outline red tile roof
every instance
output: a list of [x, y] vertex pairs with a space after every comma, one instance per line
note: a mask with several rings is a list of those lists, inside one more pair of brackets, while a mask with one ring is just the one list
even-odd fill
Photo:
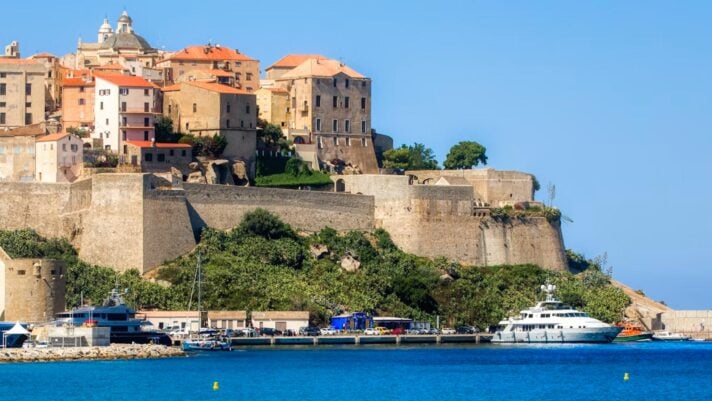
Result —
[[[192, 148], [192, 146], [188, 144], [174, 143], [164, 143], [156, 142], [155, 145], [156, 148], [166, 149], [171, 148]], [[126, 143], [141, 148], [150, 148], [154, 147], [154, 142], [148, 141], [126, 141]]]
[[236, 89], [236, 88], [221, 84], [195, 81], [185, 82], [186, 84], [197, 87], [207, 90], [221, 93], [230, 94], [252, 94], [244, 90]]
[[296, 67], [283, 74], [280, 80], [292, 79], [306, 77], [332, 77], [340, 73], [342, 73], [353, 78], [365, 78], [364, 76], [339, 61], [331, 59], [308, 59]]
[[327, 59], [326, 57], [319, 55], [295, 54], [290, 54], [285, 56], [266, 69], [268, 70], [276, 67], [281, 68], [292, 68], [296, 67], [305, 61], [309, 59]]
[[169, 60], [176, 61], [256, 61], [256, 60], [248, 56], [228, 47], [206, 46], [190, 46], [173, 54], [165, 59], [158, 62], [161, 63]]
[[164, 92], [179, 91], [181, 88], [181, 84], [179, 83], [177, 84], [171, 85], [163, 87], [160, 89]]
[[30, 56], [34, 59], [39, 58], [57, 58], [57, 57], [49, 53], [45, 52], [41, 53], [39, 53], [32, 56]]
[[96, 70], [125, 70], [126, 68], [121, 65], [117, 63], [109, 63], [104, 65], [93, 68]]
[[63, 78], [61, 86], [64, 87], [75, 87], [90, 86], [94, 86], [95, 84], [93, 80], [87, 81], [85, 79], [80, 77], [81, 78]]
[[54, 134], [50, 134], [36, 139], [36, 142], [52, 142], [60, 140], [64, 138], [70, 134], [68, 133], [56, 133]]
[[96, 73], [95, 76], [106, 81], [118, 86], [123, 87], [131, 87], [154, 88], [159, 88], [158, 86], [148, 81], [141, 77], [135, 76], [118, 75], [104, 74], [100, 74]]
[[28, 59], [8, 58], [0, 57], [0, 64], [39, 64], [39, 61], [32, 59]]
[[234, 73], [227, 71], [216, 69], [212, 69], [210, 72], [210, 74], [216, 77], [234, 77]]

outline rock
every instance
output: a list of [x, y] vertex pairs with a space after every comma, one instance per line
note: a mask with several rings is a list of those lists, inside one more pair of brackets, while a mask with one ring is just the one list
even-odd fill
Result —
[[359, 270], [360, 266], [360, 262], [352, 257], [351, 255], [345, 255], [345, 256], [341, 258], [341, 262], [340, 264], [342, 268], [343, 269], [348, 272], [355, 272]]
[[194, 171], [189, 174], [187, 180], [188, 183], [193, 183], [206, 184], [207, 180], [205, 176], [203, 176], [202, 172], [198, 171]]
[[329, 253], [329, 249], [326, 245], [318, 244], [312, 244], [310, 247], [310, 252], [313, 257], [317, 259], [320, 259]]
[[247, 168], [245, 162], [240, 160], [233, 163], [232, 168], [233, 175], [240, 180], [248, 180]]
[[454, 278], [448, 274], [442, 274], [439, 278], [439, 280], [440, 284], [447, 285], [451, 284], [454, 280]]
[[206, 170], [205, 177], [208, 184], [225, 184], [234, 185], [234, 182], [231, 169], [229, 165], [229, 160], [220, 159], [210, 161]]
[[192, 162], [188, 164], [188, 168], [193, 171], [199, 171], [200, 169], [200, 164], [197, 162]]

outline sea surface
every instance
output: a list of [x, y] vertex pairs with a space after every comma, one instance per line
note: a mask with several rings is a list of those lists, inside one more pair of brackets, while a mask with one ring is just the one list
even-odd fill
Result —
[[[17, 364], [0, 364], [0, 400], [252, 400], [605, 400], [712, 400], [712, 343], [650, 343], [598, 345], [514, 346], [501, 345], [363, 346], [344, 346], [247, 348], [227, 352], [203, 353], [184, 358], [124, 361], [87, 361]], [[212, 389], [217, 380], [219, 389]]]

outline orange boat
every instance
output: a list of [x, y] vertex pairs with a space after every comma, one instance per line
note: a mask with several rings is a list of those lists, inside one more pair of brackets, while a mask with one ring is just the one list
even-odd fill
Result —
[[629, 322], [620, 322], [615, 325], [624, 329], [614, 338], [613, 342], [620, 342], [643, 341], [649, 341], [652, 339], [653, 333], [645, 330], [639, 326]]

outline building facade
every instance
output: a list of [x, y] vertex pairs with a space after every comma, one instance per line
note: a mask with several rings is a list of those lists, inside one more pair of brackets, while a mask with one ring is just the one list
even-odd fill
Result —
[[158, 88], [153, 84], [140, 77], [130, 76], [96, 74], [95, 79], [95, 103], [94, 107], [95, 127], [92, 138], [98, 140], [104, 149], [117, 153], [121, 151], [126, 141], [151, 141], [155, 139], [154, 125], [155, 117], [159, 112], [158, 103]]
[[257, 329], [270, 328], [284, 332], [290, 330], [296, 333], [301, 328], [309, 325], [309, 311], [254, 311], [251, 313], [252, 327]]
[[40, 124], [31, 126], [19, 128], [7, 131], [0, 130], [0, 182], [30, 182], [34, 180], [36, 163], [35, 150], [36, 137], [44, 135], [46, 131]]
[[275, 125], [279, 126], [286, 131], [290, 118], [289, 93], [285, 88], [263, 88], [259, 89], [255, 92], [259, 118]]
[[188, 144], [172, 143], [158, 143], [154, 141], [126, 141], [121, 152], [122, 162], [140, 167], [142, 172], [167, 172], [174, 168], [180, 170], [186, 177], [188, 173], [188, 164], [193, 160], [192, 155], [192, 146]]
[[62, 79], [62, 125], [64, 130], [75, 129], [89, 133], [94, 131], [94, 113], [95, 85], [93, 77], [89, 76], [84, 77], [68, 78]]
[[6, 58], [0, 58], [0, 129], [20, 127], [39, 123], [45, 121], [45, 78], [47, 74], [47, 70], [43, 63], [33, 60]]
[[208, 44], [204, 46], [190, 46], [172, 54], [157, 63], [164, 69], [165, 81], [169, 84], [192, 81], [210, 81], [224, 84], [250, 92], [259, 89], [259, 61], [228, 47]]
[[40, 137], [36, 139], [35, 149], [36, 161], [35, 181], [40, 182], [49, 182], [53, 183], [62, 182], [73, 182], [80, 176], [83, 163], [83, 142], [77, 135], [66, 133], [58, 133]]

